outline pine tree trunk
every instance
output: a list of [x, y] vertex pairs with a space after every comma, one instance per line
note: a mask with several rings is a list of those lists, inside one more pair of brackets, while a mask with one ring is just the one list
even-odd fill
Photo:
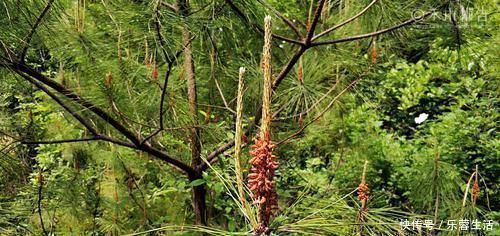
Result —
[[[191, 193], [192, 191], [192, 202], [193, 208], [196, 218], [196, 224], [201, 225], [207, 225], [207, 217], [206, 196], [206, 185], [202, 185], [196, 186], [192, 188]], [[193, 179], [194, 180], [198, 178]]]
[[[184, 49], [183, 53], [184, 55], [184, 70], [187, 82], [189, 109], [194, 127], [190, 129], [191, 160], [191, 165], [197, 172], [195, 176], [190, 176], [191, 181], [202, 178], [202, 172], [197, 170], [202, 161], [201, 158], [201, 152], [200, 131], [198, 127], [198, 118], [197, 95], [196, 79], [192, 52], [191, 35], [187, 26], [185, 25], [182, 29], [182, 38]], [[207, 225], [206, 191], [206, 185], [200, 185], [192, 187], [192, 203], [195, 215], [196, 215], [196, 224], [203, 225]], [[189, 5], [187, 0], [178, 0], [178, 4], [179, 14], [182, 16], [189, 16]]]

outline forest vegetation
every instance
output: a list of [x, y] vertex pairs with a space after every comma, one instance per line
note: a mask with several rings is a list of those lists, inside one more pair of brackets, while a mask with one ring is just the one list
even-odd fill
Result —
[[500, 235], [500, 140], [497, 135], [499, 115], [500, 24], [499, 3], [494, 0], [151, 0], [2, 0], [0, 6], [0, 235], [412, 235]]

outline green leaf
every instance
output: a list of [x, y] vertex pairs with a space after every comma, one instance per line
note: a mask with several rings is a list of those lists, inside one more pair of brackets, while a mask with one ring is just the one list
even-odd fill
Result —
[[206, 183], [207, 182], [203, 179], [197, 179], [193, 181], [188, 184], [188, 186], [193, 187], [202, 185]]

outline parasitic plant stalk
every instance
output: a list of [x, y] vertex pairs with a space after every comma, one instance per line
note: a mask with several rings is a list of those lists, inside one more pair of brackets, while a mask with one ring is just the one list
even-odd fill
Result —
[[[467, 183], [463, 199], [462, 208], [466, 206], [467, 198], [469, 190], [470, 188], [471, 194], [471, 202], [473, 206], [474, 206], [480, 194], [479, 179], [479, 170], [477, 164], [475, 170], [473, 173], [472, 173]], [[474, 182], [472, 183], [472, 181], [474, 178]], [[471, 182], [472, 184], [472, 188], [471, 187]]]
[[275, 172], [278, 167], [277, 157], [272, 154], [275, 145], [272, 143], [270, 135], [270, 124], [272, 115], [271, 110], [272, 76], [271, 65], [271, 53], [272, 25], [270, 16], [266, 16], [264, 24], [264, 41], [262, 65], [263, 69], [264, 80], [262, 104], [262, 118], [260, 132], [254, 140], [254, 145], [252, 145], [250, 154], [253, 158], [250, 160], [251, 166], [251, 172], [248, 176], [248, 184], [252, 194], [253, 204], [258, 205], [258, 226], [254, 228], [254, 235], [270, 234], [269, 224], [271, 217], [277, 208], [277, 196], [275, 184], [273, 180]]
[[361, 182], [358, 187], [358, 200], [360, 201], [361, 205], [360, 209], [359, 210], [358, 219], [360, 222], [364, 222], [364, 216], [368, 209], [367, 208], [367, 202], [369, 197], [369, 193], [370, 189], [366, 183], [366, 175], [368, 163], [368, 161], [365, 161], [363, 170], [362, 175]]
[[235, 169], [236, 181], [238, 193], [238, 198], [241, 204], [241, 208], [244, 214], [250, 222], [253, 227], [257, 227], [258, 224], [250, 204], [251, 203], [247, 202], [245, 188], [244, 189], [243, 169], [241, 163], [242, 143], [247, 141], [243, 129], [242, 120], [243, 122], [243, 105], [244, 83], [244, 77], [246, 71], [244, 67], [240, 67], [239, 72], [239, 78], [237, 95], [236, 118], [235, 141]]
[[371, 52], [370, 58], [371, 56], [371, 62], [372, 64], [376, 64], [377, 62], [378, 55], [378, 51], [377, 46], [375, 38], [372, 43]]
[[478, 179], [479, 173], [478, 165], [476, 165], [475, 173], [476, 173], [474, 180], [474, 181], [471, 194], [472, 205], [474, 206], [475, 205], [478, 198], [480, 194], [480, 190], [479, 183]]
[[270, 124], [272, 115], [270, 111], [271, 96], [272, 90], [272, 73], [271, 62], [272, 54], [271, 56], [272, 36], [272, 24], [270, 16], [266, 16], [265, 19], [264, 30], [265, 28], [263, 53], [262, 57], [263, 57], [262, 63], [263, 69], [264, 83], [263, 88], [262, 113], [261, 136], [270, 129], [269, 128]]
[[245, 68], [240, 67], [239, 72], [239, 78], [237, 98], [236, 119], [235, 142], [235, 168], [237, 185], [240, 201], [244, 204], [246, 203], [243, 180], [242, 174], [243, 176], [241, 165], [241, 149], [243, 130], [242, 124], [243, 102], [243, 94], [244, 82]]

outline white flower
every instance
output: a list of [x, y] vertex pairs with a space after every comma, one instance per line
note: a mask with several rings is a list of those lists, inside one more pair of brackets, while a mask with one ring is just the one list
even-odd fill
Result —
[[424, 122], [428, 117], [429, 115], [425, 113], [421, 113], [419, 116], [414, 119], [416, 124], [420, 124]]

